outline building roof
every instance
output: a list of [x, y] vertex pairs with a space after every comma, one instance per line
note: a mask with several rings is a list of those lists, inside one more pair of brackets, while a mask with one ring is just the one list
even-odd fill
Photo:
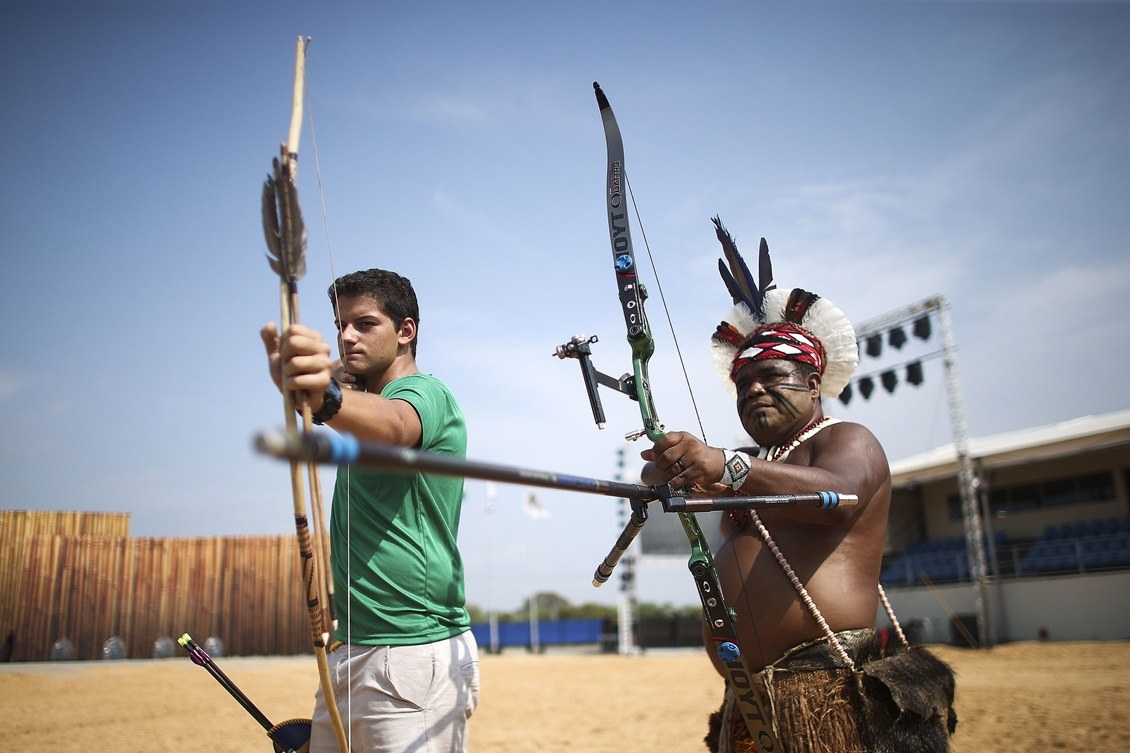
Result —
[[[1130, 409], [1094, 416], [1086, 416], [1060, 423], [967, 440], [968, 455], [987, 470], [1032, 463], [1130, 443]], [[894, 488], [901, 488], [957, 476], [957, 456], [953, 443], [890, 464]]]

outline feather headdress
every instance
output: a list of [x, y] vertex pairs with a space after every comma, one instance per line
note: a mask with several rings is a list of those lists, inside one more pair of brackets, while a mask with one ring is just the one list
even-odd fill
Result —
[[777, 289], [774, 283], [767, 242], [762, 237], [759, 250], [758, 275], [755, 279], [737, 249], [736, 243], [719, 218], [714, 216], [713, 221], [726, 260], [719, 260], [719, 271], [733, 301], [733, 307], [712, 336], [711, 348], [715, 367], [724, 378], [731, 391], [735, 390], [731, 375], [735, 358], [757, 330], [768, 325], [789, 323], [800, 327], [822, 346], [824, 367], [822, 371], [821, 396], [837, 397], [848, 383], [858, 363], [858, 352], [854, 329], [845, 314], [825, 298], [798, 288], [787, 290]]

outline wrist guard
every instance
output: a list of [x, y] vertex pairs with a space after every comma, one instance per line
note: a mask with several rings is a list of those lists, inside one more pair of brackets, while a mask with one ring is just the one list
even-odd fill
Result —
[[723, 449], [725, 461], [723, 474], [720, 482], [737, 491], [743, 485], [751, 470], [751, 457], [743, 452]]

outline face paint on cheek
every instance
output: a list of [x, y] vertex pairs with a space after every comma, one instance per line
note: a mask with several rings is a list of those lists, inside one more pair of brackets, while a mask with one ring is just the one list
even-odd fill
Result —
[[791, 402], [787, 398], [780, 390], [783, 385], [767, 389], [766, 392], [774, 402], [777, 407], [782, 411], [794, 417], [800, 415], [800, 410]]

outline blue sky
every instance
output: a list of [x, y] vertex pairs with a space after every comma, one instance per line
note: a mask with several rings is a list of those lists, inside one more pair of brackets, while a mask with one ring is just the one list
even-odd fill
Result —
[[[474, 458], [601, 477], [615, 476], [623, 434], [639, 425], [635, 405], [606, 393], [609, 429], [594, 429], [576, 364], [551, 357], [554, 347], [577, 333], [597, 334], [596, 368], [617, 375], [629, 368], [603, 210], [604, 135], [590, 84], [600, 80], [618, 117], [643, 228], [632, 226], [639, 257], [646, 231], [708, 439], [717, 446], [740, 444], [740, 427], [707, 355], [708, 337], [728, 309], [709, 217], [719, 213], [750, 257], [767, 236], [779, 284], [815, 289], [860, 322], [940, 292], [951, 304], [969, 432], [981, 436], [1130, 407], [1120, 376], [1130, 368], [1125, 302], [1130, 295], [1130, 139], [1130, 6], [1123, 3], [932, 2], [525, 3], [15, 3], [7, 5], [0, 116], [3, 261], [0, 306], [8, 333], [0, 358], [0, 507], [128, 511], [134, 536], [269, 534], [292, 531], [287, 469], [249, 449], [255, 431], [282, 424], [281, 402], [266, 375], [257, 328], [277, 316], [277, 284], [264, 259], [258, 206], [261, 183], [288, 125], [294, 37], [309, 34], [309, 106], [300, 159], [300, 192], [310, 233], [309, 272], [301, 287], [303, 320], [327, 333], [332, 323], [324, 291], [334, 273], [382, 265], [412, 278], [422, 304], [420, 365], [451, 383], [468, 414]], [[499, 486], [494, 513], [486, 513], [486, 485], [469, 481], [462, 536], [470, 601], [511, 610], [530, 589], [557, 591], [573, 601], [614, 601], [615, 586], [593, 591], [590, 574], [618, 533], [614, 500], [539, 490], [550, 517], [531, 521], [520, 510], [526, 488]], [[933, 360], [923, 384], [829, 409], [873, 428], [895, 461], [951, 441], [939, 361]], [[648, 309], [659, 345], [651, 370], [660, 415], [670, 429], [698, 427], [654, 285]], [[641, 598], [690, 604], [697, 598], [682, 565], [646, 565], [639, 577]], [[625, 476], [637, 469], [633, 444]]]

